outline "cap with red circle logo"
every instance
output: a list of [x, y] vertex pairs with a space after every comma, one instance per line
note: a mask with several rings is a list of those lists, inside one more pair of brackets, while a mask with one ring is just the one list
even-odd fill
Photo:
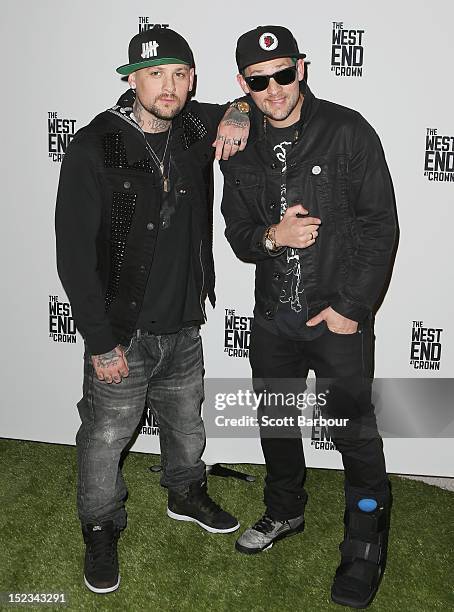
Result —
[[267, 26], [260, 26], [242, 35], [237, 41], [236, 56], [237, 65], [240, 72], [245, 68], [250, 65], [267, 61], [272, 59], [286, 57], [291, 57], [296, 59], [305, 58], [306, 54], [299, 52], [297, 43], [291, 32], [286, 27], [269, 25]]

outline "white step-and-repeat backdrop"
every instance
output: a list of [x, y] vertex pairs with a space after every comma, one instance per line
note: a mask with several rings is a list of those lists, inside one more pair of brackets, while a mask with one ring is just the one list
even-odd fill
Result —
[[[386, 299], [377, 316], [376, 376], [385, 379], [407, 379], [405, 389], [415, 383], [415, 393], [402, 391], [402, 385], [386, 395], [388, 408], [410, 418], [424, 380], [433, 379], [424, 401], [428, 406], [453, 373], [452, 274], [454, 167], [454, 128], [452, 70], [454, 4], [446, 0], [434, 3], [423, 1], [369, 3], [353, 0], [312, 3], [290, 0], [281, 5], [265, 0], [233, 5], [200, 0], [187, 3], [118, 2], [114, 1], [8, 0], [2, 4], [0, 48], [4, 59], [1, 162], [2, 178], [2, 272], [4, 292], [1, 307], [4, 340], [2, 364], [3, 385], [0, 436], [14, 438], [73, 444], [79, 421], [76, 405], [81, 395], [83, 342], [75, 331], [70, 306], [55, 271], [54, 204], [61, 161], [74, 132], [115, 102], [126, 86], [115, 72], [115, 67], [126, 62], [128, 40], [142, 28], [173, 27], [189, 40], [197, 62], [199, 101], [222, 102], [239, 96], [234, 55], [237, 36], [258, 25], [276, 23], [290, 27], [310, 62], [310, 84], [315, 95], [357, 109], [370, 121], [380, 135], [394, 182], [401, 234], [394, 273]], [[249, 379], [248, 342], [253, 303], [253, 267], [236, 260], [223, 235], [224, 224], [219, 209], [223, 178], [216, 167], [215, 256], [217, 267], [217, 305], [203, 331], [207, 379]], [[454, 476], [454, 450], [451, 438], [439, 436], [442, 427], [433, 426], [431, 436], [395, 437], [385, 439], [388, 467], [392, 472]], [[206, 462], [263, 462], [258, 438], [209, 437], [205, 454]], [[315, 430], [305, 444], [309, 466], [341, 467], [340, 458], [324, 431]], [[158, 452], [158, 427], [147, 414], [133, 450]], [[205, 412], [215, 410], [212, 404], [205, 406]]]

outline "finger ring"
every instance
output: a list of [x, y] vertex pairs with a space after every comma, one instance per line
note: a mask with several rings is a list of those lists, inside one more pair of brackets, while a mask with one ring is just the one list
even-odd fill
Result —
[[225, 140], [225, 144], [230, 145], [232, 144], [232, 139], [228, 138], [226, 139]]
[[233, 144], [237, 146], [239, 146], [241, 143], [241, 139], [233, 139]]
[[221, 135], [220, 134], [217, 138], [217, 140], [221, 141], [225, 141], [225, 136]]

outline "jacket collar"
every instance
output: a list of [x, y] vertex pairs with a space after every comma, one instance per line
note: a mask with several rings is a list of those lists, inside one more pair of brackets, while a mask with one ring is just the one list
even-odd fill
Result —
[[[115, 105], [107, 110], [106, 113], [117, 118], [119, 123], [123, 123], [124, 127], [129, 126], [128, 132], [136, 136], [134, 137], [125, 139], [124, 144], [126, 151], [128, 160], [131, 162], [140, 160], [147, 156], [144, 147], [145, 136], [143, 131], [134, 118], [133, 107], [136, 97], [135, 90], [130, 88], [122, 94]], [[182, 127], [182, 111], [172, 121], [172, 129], [171, 140], [173, 144], [180, 141], [180, 138], [176, 139], [176, 136], [180, 134]]]
[[[133, 107], [136, 97], [135, 90], [130, 88], [122, 94], [115, 105], [107, 110], [116, 115], [137, 129], [141, 130], [134, 117], [133, 111]], [[179, 128], [182, 124], [182, 111], [172, 120], [172, 129]]]

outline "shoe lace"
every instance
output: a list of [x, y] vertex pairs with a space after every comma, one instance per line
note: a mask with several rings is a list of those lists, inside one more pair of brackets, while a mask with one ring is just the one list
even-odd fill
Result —
[[116, 535], [103, 530], [98, 532], [93, 532], [90, 541], [90, 555], [94, 563], [103, 562], [106, 564], [112, 564], [115, 559], [115, 547], [117, 539]]
[[210, 513], [216, 514], [222, 511], [222, 509], [209, 495], [207, 489], [206, 483], [194, 490], [194, 498], [196, 498], [200, 506], [206, 511]]
[[254, 524], [252, 528], [257, 531], [264, 534], [268, 533], [274, 529], [275, 525], [275, 521], [269, 516], [265, 514], [265, 515]]

